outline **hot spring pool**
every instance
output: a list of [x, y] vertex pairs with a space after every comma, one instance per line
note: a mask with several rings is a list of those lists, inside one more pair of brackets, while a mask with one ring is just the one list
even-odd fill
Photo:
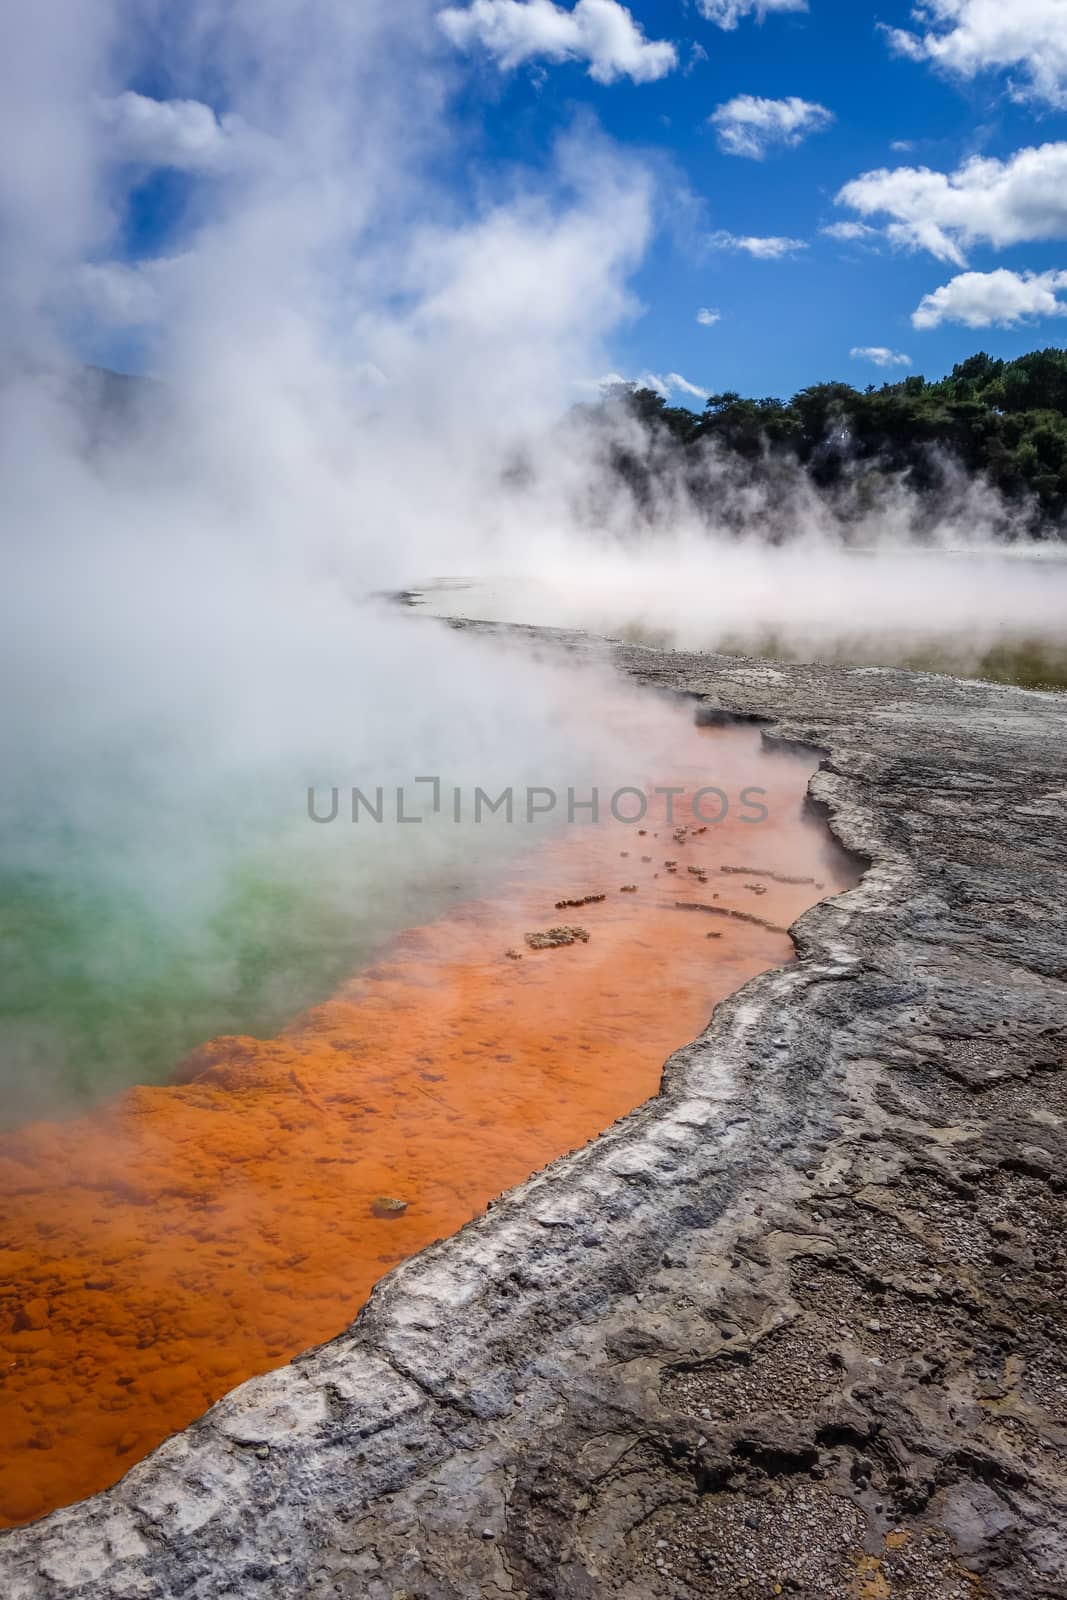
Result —
[[[216, 1037], [176, 1063], [170, 1085], [135, 1087], [68, 1121], [26, 1122], [0, 1140], [0, 1522], [20, 1523], [101, 1489], [236, 1384], [343, 1330], [388, 1268], [478, 1214], [495, 1195], [591, 1137], [656, 1092], [665, 1058], [703, 1031], [715, 1004], [761, 970], [793, 958], [788, 926], [809, 905], [854, 883], [857, 871], [803, 806], [814, 758], [765, 749], [751, 728], [697, 729], [688, 710], [649, 695], [628, 705], [647, 750], [670, 750], [619, 808], [641, 819], [584, 821], [533, 841], [499, 868], [494, 883], [394, 938], [384, 951], [270, 1038]], [[729, 798], [724, 818], [719, 800], [695, 795], [711, 785]], [[572, 931], [547, 941], [526, 938], [561, 926]]]

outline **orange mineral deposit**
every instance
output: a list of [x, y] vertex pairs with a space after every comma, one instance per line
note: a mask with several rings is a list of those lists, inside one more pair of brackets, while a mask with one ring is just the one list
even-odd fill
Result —
[[[728, 752], [764, 790], [769, 821], [753, 826], [736, 809], [719, 825], [700, 824], [683, 800], [653, 796], [641, 827], [612, 820], [568, 828], [526, 852], [494, 891], [396, 939], [379, 962], [271, 1040], [220, 1037], [193, 1053], [170, 1086], [136, 1088], [84, 1117], [17, 1128], [0, 1142], [0, 1523], [20, 1523], [109, 1485], [168, 1435], [191, 1421], [231, 1387], [345, 1328], [388, 1268], [481, 1212], [495, 1195], [599, 1132], [656, 1091], [666, 1057], [705, 1028], [714, 1004], [758, 972], [793, 956], [786, 928], [804, 908], [851, 880], [821, 826], [801, 817], [809, 766], [789, 755], [762, 757], [753, 731], [680, 727], [678, 760], [661, 784], [697, 784]], [[586, 933], [558, 942], [526, 938], [562, 927]]]

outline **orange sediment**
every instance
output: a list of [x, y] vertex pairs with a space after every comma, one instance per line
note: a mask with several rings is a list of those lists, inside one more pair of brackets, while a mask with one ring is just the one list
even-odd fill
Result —
[[[595, 1134], [656, 1091], [666, 1057], [703, 1030], [715, 1003], [756, 973], [792, 957], [786, 928], [804, 908], [847, 881], [826, 852], [826, 832], [800, 818], [808, 767], [785, 757], [755, 765], [757, 740], [750, 732], [690, 730], [672, 783], [683, 783], [731, 744], [747, 754], [749, 779], [765, 788], [770, 825], [746, 824], [737, 813], [703, 832], [678, 800], [672, 822], [657, 799], [640, 825], [576, 826], [526, 854], [501, 888], [395, 940], [382, 960], [273, 1039], [219, 1038], [193, 1054], [175, 1085], [136, 1088], [88, 1116], [22, 1127], [0, 1140], [0, 1525], [28, 1520], [103, 1487], [237, 1383], [342, 1330], [389, 1267], [477, 1215], [496, 1194]], [[530, 949], [526, 933], [579, 924], [590, 937], [558, 948]]]

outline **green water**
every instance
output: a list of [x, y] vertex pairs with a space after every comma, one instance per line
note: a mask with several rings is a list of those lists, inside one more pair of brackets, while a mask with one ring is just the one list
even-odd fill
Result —
[[339, 905], [324, 902], [298, 883], [247, 868], [234, 881], [214, 916], [196, 934], [169, 926], [136, 901], [121, 901], [103, 886], [61, 885], [35, 874], [0, 877], [0, 1011], [4, 1015], [8, 1116], [47, 1108], [51, 1099], [86, 1101], [132, 1080], [163, 1081], [176, 1061], [199, 1041], [226, 1030], [274, 1033], [291, 1014], [325, 990], [369, 949], [369, 931]]
[[166, 1082], [185, 1053], [222, 1032], [271, 1037], [303, 1009], [326, 998], [401, 929], [432, 917], [462, 895], [477, 891], [507, 841], [481, 829], [477, 863], [462, 837], [453, 837], [438, 852], [381, 840], [322, 830], [322, 838], [275, 840], [270, 847], [212, 864], [218, 874], [209, 894], [185, 898], [149, 875], [142, 890], [90, 841], [37, 840], [53, 852], [47, 870], [0, 870], [0, 1125], [82, 1108], [129, 1084]]

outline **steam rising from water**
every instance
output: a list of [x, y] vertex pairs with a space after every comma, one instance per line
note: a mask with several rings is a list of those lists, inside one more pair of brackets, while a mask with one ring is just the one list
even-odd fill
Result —
[[513, 574], [426, 583], [422, 600], [437, 615], [462, 615], [541, 626], [573, 628], [653, 646], [860, 665], [905, 666], [1043, 687], [1067, 687], [1067, 551], [1049, 548], [966, 546], [953, 550], [904, 545], [849, 549], [805, 540], [780, 548], [681, 538], [643, 550], [573, 555], [563, 569], [548, 565], [519, 579]]
[[[642, 511], [604, 468], [604, 440], [560, 422], [588, 374], [612, 369], [610, 336], [638, 308], [627, 284], [653, 234], [659, 194], [647, 168], [580, 123], [538, 172], [483, 167], [452, 109], [454, 66], [426, 0], [236, 0], [167, 6], [90, 0], [74, 28], [56, 0], [19, 10], [0, 60], [0, 223], [9, 242], [0, 271], [0, 508], [9, 548], [0, 614], [5, 763], [0, 792], [5, 1010], [0, 1095], [14, 1116], [165, 1068], [211, 1031], [274, 1028], [394, 928], [469, 883], [473, 860], [492, 857], [489, 839], [429, 827], [344, 837], [314, 831], [302, 815], [307, 783], [387, 782], [437, 770], [461, 782], [582, 783], [609, 770], [627, 782], [625, 740], [592, 736], [568, 676], [367, 606], [365, 596], [430, 571], [540, 574], [566, 596], [641, 592], [652, 625], [701, 629], [705, 599], [721, 623], [753, 614], [803, 630], [843, 614], [853, 629], [920, 605], [932, 621], [957, 593], [950, 569], [895, 560], [891, 586], [828, 549], [835, 532], [797, 484], [761, 496], [708, 464], [729, 515], [713, 526], [666, 477], [655, 505]], [[894, 487], [864, 526], [906, 540], [916, 508]], [[961, 489], [951, 536], [1004, 521], [975, 488]], [[967, 619], [993, 619], [1005, 600], [1001, 578], [976, 567]], [[85, 360], [136, 366], [159, 381], [126, 392], [84, 374]], [[1047, 590], [1020, 584], [1013, 600], [1021, 619], [1048, 612]], [[767, 554], [760, 540], [769, 527], [805, 536], [790, 554]]]
[[[571, 373], [603, 368], [602, 340], [629, 303], [625, 282], [649, 232], [649, 185], [590, 129], [576, 131], [541, 176], [490, 173], [476, 202], [458, 206], [446, 181], [469, 154], [449, 132], [450, 59], [440, 53], [429, 0], [156, 6], [93, 0], [75, 33], [56, 5], [19, 15], [0, 96], [11, 155], [0, 178], [6, 254], [0, 407], [0, 510], [11, 544], [0, 621], [5, 763], [1, 794], [5, 1024], [0, 1089], [8, 1116], [52, 1105], [66, 1093], [161, 1074], [178, 1054], [219, 1028], [275, 1028], [398, 926], [462, 889], [506, 841], [427, 826], [344, 834], [315, 830], [303, 814], [308, 783], [399, 783], [423, 771], [466, 784], [583, 782], [599, 747], [576, 717], [569, 683], [443, 630], [411, 627], [364, 601], [426, 561], [467, 563], [494, 531], [498, 465], [569, 402]], [[124, 353], [159, 383], [122, 389], [83, 374], [84, 358], [113, 362]], [[169, 218], [154, 255], [138, 252], [146, 207]]]

